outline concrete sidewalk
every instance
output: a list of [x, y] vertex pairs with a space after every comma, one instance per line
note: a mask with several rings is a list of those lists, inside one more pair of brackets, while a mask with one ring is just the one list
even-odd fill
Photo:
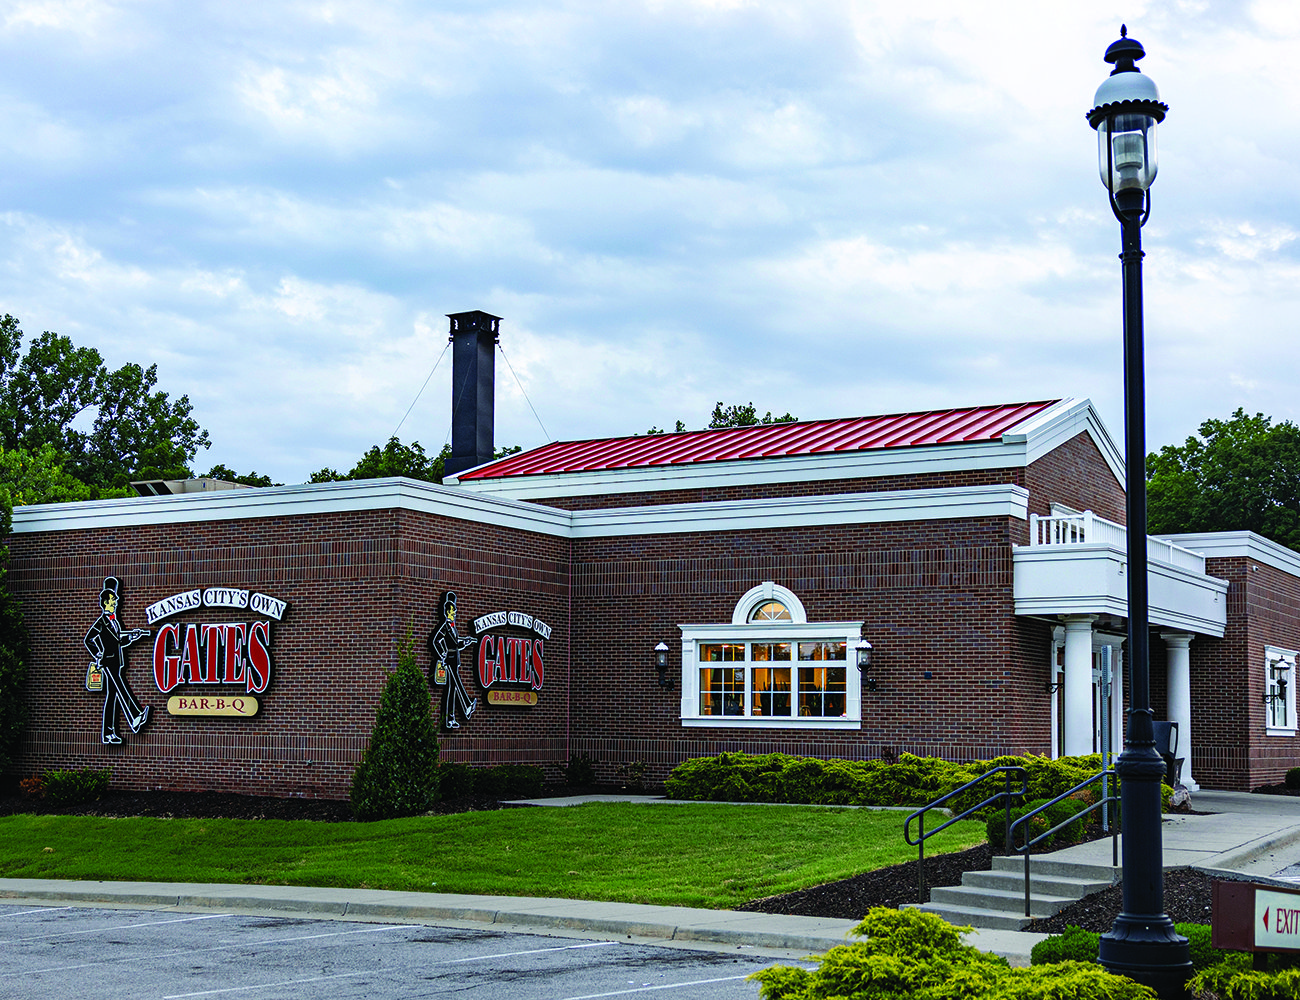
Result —
[[[0, 879], [0, 901], [12, 903], [275, 914], [307, 918], [497, 929], [722, 951], [740, 950], [789, 961], [842, 944], [857, 921], [677, 907], [555, 899], [302, 887]], [[1229, 877], [1276, 881], [1276, 874], [1300, 861], [1300, 798], [1203, 791], [1193, 796], [1193, 808], [1213, 815], [1168, 817], [1162, 827], [1166, 869], [1191, 865]], [[1014, 931], [980, 930], [967, 935], [968, 943], [1008, 958], [1014, 964], [1028, 964], [1030, 948], [1045, 935]], [[1110, 865], [1109, 839], [1064, 849], [1050, 857]], [[537, 804], [558, 806], [623, 798], [603, 796], [570, 800], [537, 800]]]

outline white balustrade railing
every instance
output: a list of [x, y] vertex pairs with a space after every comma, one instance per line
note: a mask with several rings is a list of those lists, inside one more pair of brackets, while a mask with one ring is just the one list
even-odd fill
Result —
[[[1043, 516], [1035, 514], [1030, 515], [1030, 546], [1045, 546], [1090, 544], [1108, 544], [1124, 549], [1127, 544], [1127, 534], [1125, 526], [1098, 516], [1089, 510], [1078, 514]], [[1205, 573], [1205, 560], [1203, 555], [1166, 540], [1148, 537], [1148, 559], [1162, 562], [1203, 574]]]

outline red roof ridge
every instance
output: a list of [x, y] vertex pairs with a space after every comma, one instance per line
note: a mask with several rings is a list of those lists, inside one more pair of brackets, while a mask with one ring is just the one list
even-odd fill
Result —
[[1061, 401], [1054, 399], [997, 405], [946, 408], [855, 417], [814, 419], [731, 427], [552, 442], [461, 473], [459, 481], [686, 464], [715, 461], [731, 461], [996, 440], [1013, 427]]

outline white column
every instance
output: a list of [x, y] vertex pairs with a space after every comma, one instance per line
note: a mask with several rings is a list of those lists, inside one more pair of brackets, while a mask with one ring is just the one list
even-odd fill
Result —
[[1067, 756], [1085, 755], [1093, 752], [1092, 656], [1092, 625], [1097, 616], [1091, 615], [1063, 616], [1065, 631], [1064, 682], [1065, 699], [1064, 750]]
[[1190, 634], [1161, 632], [1161, 637], [1167, 646], [1167, 716], [1170, 721], [1178, 724], [1178, 747], [1176, 756], [1183, 757], [1182, 782], [1189, 790], [1196, 791], [1199, 787], [1191, 773], [1191, 749], [1192, 745], [1190, 679], [1190, 643], [1194, 636]]

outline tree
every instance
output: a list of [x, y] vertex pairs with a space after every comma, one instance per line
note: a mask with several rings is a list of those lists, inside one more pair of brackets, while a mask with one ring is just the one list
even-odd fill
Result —
[[416, 662], [413, 636], [410, 632], [399, 646], [398, 666], [385, 685], [369, 744], [354, 775], [350, 795], [353, 812], [360, 821], [418, 815], [427, 812], [437, 799], [439, 746], [437, 726], [432, 715], [428, 685]]
[[208, 435], [191, 416], [192, 408], [187, 395], [171, 401], [167, 393], [156, 389], [157, 368], [130, 363], [110, 372], [96, 349], [75, 346], [69, 338], [48, 331], [32, 339], [25, 354], [19, 357], [24, 335], [16, 318], [6, 314], [0, 321], [0, 443], [7, 451], [21, 449], [35, 456], [47, 445], [55, 449], [65, 471], [102, 495], [126, 487], [133, 478], [189, 478], [189, 464], [200, 447], [209, 447]]
[[[61, 454], [48, 442], [34, 453], [18, 448], [0, 448], [0, 500], [9, 510], [14, 506], [34, 504], [72, 502], [99, 498], [102, 494], [64, 470]], [[123, 495], [134, 492], [123, 490]]]
[[[797, 417], [789, 413], [775, 418], [769, 410], [760, 418], [753, 403], [727, 405], [719, 401], [715, 406], [709, 424], [703, 429], [718, 429], [758, 425], [765, 425], [798, 421]], [[649, 436], [661, 435], [668, 432], [656, 426], [652, 426], [646, 433]], [[676, 434], [688, 430], [682, 421], [678, 420], [675, 427]]]
[[216, 464], [203, 476], [207, 478], [212, 478], [254, 487], [269, 487], [275, 485], [282, 485], [273, 483], [270, 476], [258, 474], [254, 471], [247, 474], [239, 474], [223, 464]]
[[[20, 604], [8, 589], [7, 572], [8, 549], [0, 546], [0, 772], [8, 766], [21, 739], [27, 716], [26, 704], [23, 691], [28, 651], [28, 637]], [[0, 497], [0, 537], [8, 537], [11, 523], [11, 505], [6, 497]]]
[[417, 440], [409, 446], [403, 445], [397, 437], [393, 435], [382, 449], [377, 445], [371, 447], [348, 473], [342, 474], [331, 468], [325, 468], [311, 475], [309, 482], [314, 483], [382, 478], [399, 476], [441, 484], [446, 459], [451, 455], [450, 445], [445, 446], [436, 457], [430, 458]]
[[1167, 445], [1147, 457], [1148, 530], [1155, 534], [1248, 529], [1289, 547], [1300, 550], [1300, 428], [1288, 421], [1276, 424], [1261, 413], [1249, 416], [1239, 407], [1228, 420], [1208, 419], [1199, 427], [1199, 436], [1188, 437], [1182, 446]]
[[790, 422], [796, 422], [798, 418], [789, 413], [774, 418], [769, 410], [760, 420], [752, 402], [725, 406], [720, 400], [713, 410], [712, 417], [707, 429], [715, 429]]

